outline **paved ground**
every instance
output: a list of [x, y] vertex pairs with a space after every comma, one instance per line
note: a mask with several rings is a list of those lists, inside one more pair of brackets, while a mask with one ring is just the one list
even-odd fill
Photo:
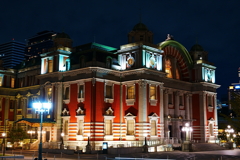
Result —
[[[138, 158], [143, 159], [158, 159], [158, 160], [162, 159], [189, 160], [240, 160], [240, 149], [235, 149], [233, 150], [225, 150], [215, 151], [195, 152], [185, 152], [177, 151], [169, 152], [147, 153], [136, 153], [125, 155], [118, 155], [98, 154], [76, 154], [72, 155], [60, 154], [51, 154], [43, 153], [43, 159], [52, 160], [58, 159], [59, 160], [71, 160], [75, 159], [82, 160], [112, 160], [116, 157], [129, 157], [133, 158], [133, 160]], [[7, 151], [7, 154], [19, 155], [20, 154], [24, 155], [24, 159], [29, 160], [33, 160], [36, 156], [37, 158], [38, 151], [33, 151], [19, 150], [17, 151]], [[8, 158], [5, 160], [15, 160], [12, 158]]]

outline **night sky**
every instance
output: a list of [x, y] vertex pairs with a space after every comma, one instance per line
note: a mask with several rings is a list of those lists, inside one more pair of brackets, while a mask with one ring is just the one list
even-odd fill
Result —
[[74, 42], [74, 46], [95, 41], [95, 42], [106, 45], [119, 48], [119, 46], [127, 43], [127, 33], [131, 31], [135, 24], [139, 22], [141, 17], [142, 22], [154, 33], [154, 43], [156, 44], [165, 40], [167, 34], [173, 35], [175, 40], [179, 42], [189, 50], [196, 43], [200, 44], [209, 54], [209, 61], [215, 64], [217, 68], [216, 73], [216, 83], [222, 85], [218, 92], [218, 98], [227, 93], [228, 86], [232, 83], [238, 83], [238, 71], [240, 55], [239, 50], [240, 42], [239, 38], [240, 34], [240, 0], [234, 0], [223, 1], [217, 0], [89, 0], [85, 1], [81, 0], [1, 0], [0, 3], [0, 44], [10, 41], [14, 38], [15, 40], [24, 42], [28, 38], [43, 30], [50, 30], [58, 32], [64, 32], [68, 34]]

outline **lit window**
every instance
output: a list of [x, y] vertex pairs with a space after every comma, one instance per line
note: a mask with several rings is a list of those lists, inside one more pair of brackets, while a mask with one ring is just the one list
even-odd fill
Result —
[[172, 78], [171, 64], [170, 60], [168, 59], [166, 59], [165, 64], [165, 72], [168, 73], [167, 76], [168, 78]]
[[157, 135], [156, 124], [156, 120], [151, 120], [151, 136], [156, 136]]
[[3, 77], [0, 77], [0, 86], [2, 86]]
[[134, 99], [135, 97], [135, 87], [133, 86], [127, 86], [127, 99]]
[[64, 134], [67, 135], [68, 135], [68, 120], [65, 120], [64, 125]]
[[51, 101], [52, 99], [52, 88], [48, 88], [47, 91], [47, 97], [48, 101]]
[[77, 134], [79, 135], [83, 135], [83, 120], [79, 120], [78, 123], [78, 130]]
[[134, 135], [134, 120], [127, 120], [127, 135]]
[[[15, 78], [11, 78], [11, 88], [14, 88], [15, 82]], [[0, 81], [1, 81], [1, 80], [0, 79]]]
[[112, 135], [112, 120], [105, 120], [105, 135]]
[[156, 100], [156, 86], [152, 86], [151, 84], [150, 89], [150, 99], [152, 100]]
[[48, 73], [54, 72], [53, 71], [53, 60], [49, 60], [48, 63]]

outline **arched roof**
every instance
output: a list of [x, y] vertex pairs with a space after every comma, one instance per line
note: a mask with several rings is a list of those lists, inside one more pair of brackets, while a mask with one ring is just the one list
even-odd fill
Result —
[[196, 44], [192, 46], [190, 50], [191, 51], [204, 51], [203, 47], [201, 45], [197, 44]]
[[55, 38], [66, 38], [71, 39], [69, 35], [63, 32], [62, 33], [58, 33]]
[[133, 27], [133, 31], [148, 31], [148, 29], [146, 25], [140, 22], [140, 23], [137, 24]]
[[178, 42], [174, 40], [166, 40], [166, 41], [159, 43], [160, 50], [161, 49], [163, 49], [168, 46], [171, 46], [175, 48], [180, 52], [184, 59], [187, 65], [187, 66], [191, 68], [193, 65], [193, 61], [189, 53], [185, 47], [181, 44]]

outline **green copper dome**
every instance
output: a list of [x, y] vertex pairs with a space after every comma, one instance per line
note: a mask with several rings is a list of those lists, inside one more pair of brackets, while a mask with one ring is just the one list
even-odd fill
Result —
[[133, 29], [133, 31], [148, 31], [148, 29], [146, 25], [140, 22], [141, 23], [136, 24]]
[[69, 35], [63, 32], [62, 33], [58, 33], [55, 38], [66, 38], [71, 39]]
[[196, 44], [192, 46], [190, 50], [191, 51], [204, 51], [203, 47], [201, 45], [197, 44]]

